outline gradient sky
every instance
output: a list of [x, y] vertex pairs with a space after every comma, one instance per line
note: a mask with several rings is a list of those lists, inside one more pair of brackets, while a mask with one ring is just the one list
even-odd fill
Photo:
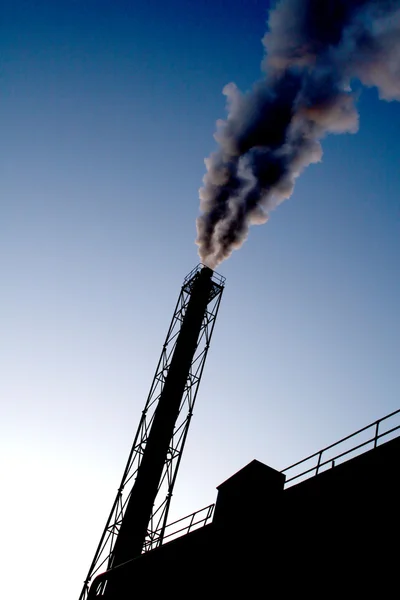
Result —
[[[7, 600], [35, 597], [45, 600], [77, 598], [113, 501], [159, 357], [183, 278], [198, 262], [194, 241], [199, 189], [205, 170], [203, 159], [214, 149], [215, 121], [225, 115], [222, 87], [232, 80], [245, 91], [259, 78], [268, 2], [259, 0], [116, 0], [3, 0], [1, 11], [1, 176], [0, 263], [2, 299], [0, 353], [2, 513], [2, 590]], [[359, 100], [361, 123], [358, 135], [332, 136], [323, 141], [324, 162], [310, 167], [298, 180], [293, 197], [275, 211], [266, 225], [252, 229], [245, 246], [217, 269], [228, 279], [173, 499], [172, 517], [179, 518], [215, 500], [215, 487], [255, 457], [279, 470], [399, 407], [400, 294], [399, 271], [400, 242], [400, 103], [379, 101], [376, 90], [362, 90]]]

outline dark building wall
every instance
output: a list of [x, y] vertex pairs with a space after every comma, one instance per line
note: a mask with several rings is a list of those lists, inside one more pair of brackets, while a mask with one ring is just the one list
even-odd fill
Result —
[[361, 590], [369, 598], [374, 591], [378, 598], [390, 598], [397, 585], [397, 568], [393, 564], [399, 560], [392, 544], [399, 534], [398, 508], [399, 504], [400, 437], [377, 448], [322, 473], [286, 490], [283, 496], [283, 519], [285, 535], [290, 542], [287, 548], [282, 547], [282, 553], [297, 577], [305, 573], [314, 572], [315, 581], [321, 586], [329, 582], [329, 587], [341, 597], [348, 598], [352, 589], [352, 597], [360, 598]]
[[285, 490], [283, 486], [284, 475], [255, 460], [220, 486], [213, 523], [171, 542], [120, 567], [111, 576], [118, 584], [116, 593], [111, 600], [132, 600], [144, 592], [150, 598], [174, 597], [237, 598], [291, 598], [305, 595], [309, 598], [328, 598], [333, 597], [357, 599], [363, 597], [393, 598], [398, 596], [399, 479], [400, 437], [379, 447]]

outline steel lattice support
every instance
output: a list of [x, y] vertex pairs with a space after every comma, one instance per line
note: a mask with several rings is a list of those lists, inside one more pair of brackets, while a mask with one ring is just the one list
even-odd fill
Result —
[[[199, 265], [185, 278], [165, 341], [156, 371], [122, 479], [112, 508], [82, 590], [79, 600], [85, 600], [93, 577], [115, 565], [115, 547], [145, 452], [160, 400], [163, 396], [174, 355], [184, 324], [190, 302], [193, 303], [193, 298], [203, 266]], [[186, 377], [177, 415], [164, 462], [155, 500], [153, 505], [142, 548], [142, 552], [151, 550], [162, 544], [174, 485], [178, 470], [193, 411], [195, 401], [224, 287], [224, 278], [208, 269], [212, 275], [209, 286], [201, 323], [191, 362]]]

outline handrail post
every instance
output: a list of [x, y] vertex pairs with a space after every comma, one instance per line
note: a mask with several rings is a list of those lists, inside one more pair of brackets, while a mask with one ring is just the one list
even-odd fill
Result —
[[318, 475], [320, 465], [323, 451], [322, 449], [319, 453], [318, 458], [318, 460], [316, 468], [316, 473], [314, 474]]
[[379, 419], [376, 423], [375, 435], [374, 442], [374, 448], [378, 447], [377, 446], [378, 437], [379, 431], [379, 427], [380, 421]]

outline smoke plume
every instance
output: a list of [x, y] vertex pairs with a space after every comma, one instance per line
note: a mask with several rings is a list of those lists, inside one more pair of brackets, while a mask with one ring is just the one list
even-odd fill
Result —
[[232, 82], [222, 90], [227, 99], [227, 120], [218, 122], [215, 136], [220, 148], [205, 160], [207, 170], [200, 193], [200, 215], [197, 220], [197, 243], [202, 262], [213, 268], [243, 244], [248, 234], [249, 225], [266, 223], [269, 211], [291, 196], [296, 179], [308, 164], [319, 162], [322, 158], [321, 139], [329, 133], [357, 132], [358, 126], [358, 113], [355, 106], [356, 96], [350, 85], [356, 81], [378, 88], [380, 97], [386, 100], [400, 100], [400, 0], [280, 0], [269, 15], [268, 30], [263, 40], [265, 55], [262, 65], [265, 76], [249, 93], [242, 94]]

